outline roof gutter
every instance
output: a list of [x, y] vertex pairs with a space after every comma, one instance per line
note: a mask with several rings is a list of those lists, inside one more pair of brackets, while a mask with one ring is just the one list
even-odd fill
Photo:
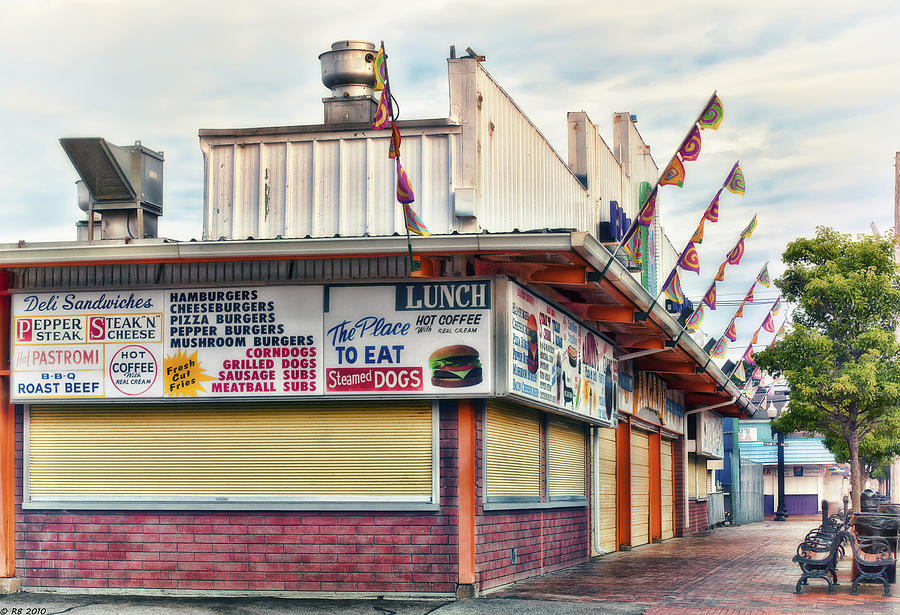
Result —
[[[399, 255], [407, 253], [407, 238], [402, 236], [366, 237], [197, 241], [175, 241], [163, 239], [151, 239], [124, 241], [69, 242], [0, 244], [0, 268], [130, 263], [145, 263], [297, 259], [310, 258], [343, 258]], [[410, 238], [414, 253], [422, 255], [437, 255], [494, 252], [576, 252], [598, 271], [604, 269], [612, 258], [611, 253], [595, 238], [585, 231], [565, 232], [442, 235]], [[616, 281], [617, 288], [639, 309], [647, 313], [672, 341], [683, 331], [678, 323], [640, 284], [619, 261], [615, 261], [608, 267], [607, 278]], [[718, 386], [745, 410], [751, 405], [738, 388], [715, 364], [709, 363], [706, 369]], [[708, 364], [708, 356], [690, 336], [682, 336], [677, 344], [700, 366]]]

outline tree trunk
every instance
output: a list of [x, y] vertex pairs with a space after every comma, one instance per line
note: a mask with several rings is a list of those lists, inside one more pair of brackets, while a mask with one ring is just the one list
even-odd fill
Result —
[[861, 512], [860, 496], [864, 487], [865, 481], [862, 475], [862, 470], [859, 459], [859, 438], [857, 429], [853, 427], [849, 429], [847, 441], [849, 450], [851, 478], [852, 508], [855, 512]]

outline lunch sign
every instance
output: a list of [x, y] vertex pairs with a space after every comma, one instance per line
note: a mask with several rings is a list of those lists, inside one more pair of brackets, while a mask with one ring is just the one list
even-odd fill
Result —
[[12, 385], [13, 401], [116, 400], [126, 399], [287, 397], [304, 396], [484, 396], [492, 393], [492, 285], [490, 280], [359, 285], [327, 285], [86, 292], [20, 293], [13, 295]]

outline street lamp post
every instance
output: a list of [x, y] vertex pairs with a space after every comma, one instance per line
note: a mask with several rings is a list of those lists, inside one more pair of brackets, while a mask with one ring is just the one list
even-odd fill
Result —
[[785, 521], [787, 517], [785, 506], [784, 456], [784, 434], [778, 430], [777, 435], [777, 457], [778, 467], [777, 472], [778, 506], [775, 512], [774, 521]]
[[[781, 431], [777, 431], [777, 496], [778, 504], [773, 521], [786, 521], [787, 515], [785, 506], [784, 459], [784, 435]], [[770, 418], [775, 418], [782, 412], [787, 411], [788, 403], [785, 403], [780, 410], [776, 407], [774, 403], [770, 403], [767, 409], [767, 413]]]

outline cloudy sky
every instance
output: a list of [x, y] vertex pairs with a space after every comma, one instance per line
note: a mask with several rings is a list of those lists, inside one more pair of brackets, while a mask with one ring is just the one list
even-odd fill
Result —
[[[565, 158], [566, 112], [585, 110], [611, 144], [613, 111], [627, 111], [638, 116], [638, 127], [659, 165], [666, 163], [712, 90], [717, 90], [725, 105], [725, 119], [719, 132], [705, 132], [702, 158], [688, 165], [685, 188], [666, 187], [662, 195], [662, 220], [673, 243], [681, 248], [734, 161], [740, 160], [747, 179], [746, 197], [722, 196], [720, 224], [707, 226], [707, 239], [700, 248], [703, 277], [683, 276], [688, 296], [700, 295], [741, 229], [756, 211], [760, 220], [741, 267], [731, 269], [719, 299], [740, 299], [766, 259], [773, 278], [781, 272], [779, 257], [790, 238], [813, 234], [816, 225], [829, 225], [847, 233], [870, 232], [871, 222], [884, 232], [893, 226], [894, 155], [900, 148], [900, 5], [890, 0], [855, 3], [756, 0], [737, 7], [705, 1], [579, 2], [362, 2], [236, 1], [4, 0], [0, 5], [1, 95], [0, 100], [0, 208], [3, 216], [0, 243], [74, 239], [76, 175], [57, 140], [65, 136], [101, 136], [123, 146], [138, 140], [165, 153], [165, 212], [159, 234], [181, 239], [201, 236], [202, 163], [197, 129], [319, 123], [324, 89], [316, 56], [340, 39], [385, 40], [390, 50], [392, 83], [407, 119], [448, 115], [447, 58], [451, 43], [461, 50], [469, 46], [488, 58], [484, 65]], [[765, 314], [766, 306], [756, 305], [740, 323], [744, 343]], [[710, 334], [717, 335], [736, 306], [720, 308], [708, 322]], [[756, 295], [773, 299], [774, 289]]]

